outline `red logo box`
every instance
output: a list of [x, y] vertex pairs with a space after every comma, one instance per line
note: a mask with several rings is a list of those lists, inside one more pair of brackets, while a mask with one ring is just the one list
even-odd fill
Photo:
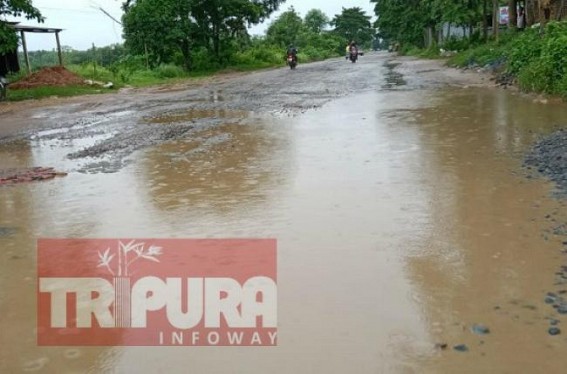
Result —
[[38, 244], [38, 345], [45, 346], [272, 346], [277, 345], [277, 243], [271, 239], [39, 239]]

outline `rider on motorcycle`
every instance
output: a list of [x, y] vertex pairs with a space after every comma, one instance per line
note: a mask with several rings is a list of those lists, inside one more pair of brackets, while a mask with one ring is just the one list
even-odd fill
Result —
[[290, 44], [287, 50], [287, 56], [291, 55], [292, 56], [294, 61], [297, 62], [297, 49], [292, 45], [294, 44]]
[[353, 40], [349, 45], [349, 48], [350, 54], [358, 54], [358, 50], [356, 41]]

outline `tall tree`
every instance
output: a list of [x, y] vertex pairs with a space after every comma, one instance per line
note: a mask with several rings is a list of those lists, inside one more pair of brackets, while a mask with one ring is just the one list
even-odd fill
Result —
[[197, 46], [207, 48], [216, 59], [220, 61], [223, 40], [231, 40], [238, 36], [248, 36], [247, 27], [261, 22], [274, 12], [284, 0], [127, 0], [122, 4], [125, 12], [123, 19], [126, 44], [136, 53], [146, 53], [151, 55], [153, 62], [166, 62], [172, 58], [172, 51], [180, 50], [183, 54], [188, 67], [192, 49]]
[[371, 41], [374, 35], [374, 31], [370, 21], [371, 17], [365, 14], [365, 12], [359, 7], [354, 7], [352, 8], [343, 8], [341, 14], [335, 16], [331, 22], [335, 32], [346, 40], [354, 40], [361, 44]]
[[423, 12], [421, 12], [420, 0], [371, 0], [375, 5], [375, 12], [378, 18], [375, 24], [381, 37], [385, 39], [419, 46], [423, 45], [423, 37], [425, 25]]
[[371, 0], [375, 5], [375, 11], [378, 18], [375, 24], [379, 34], [382, 38], [422, 47], [426, 45], [424, 38], [424, 30], [435, 39], [440, 35], [439, 31], [446, 25], [462, 27], [472, 35], [473, 28], [483, 20], [483, 1], [486, 6], [486, 0]]
[[518, 1], [516, 0], [510, 0], [508, 1], [508, 5], [509, 11], [508, 9], [509, 16], [508, 27], [511, 29], [516, 29], [517, 27], [517, 18], [518, 16], [517, 11]]
[[291, 44], [296, 44], [298, 40], [298, 37], [304, 28], [303, 20], [292, 6], [289, 10], [283, 13], [269, 25], [267, 32], [267, 38], [275, 44], [280, 46], [285, 47]]
[[128, 49], [135, 54], [145, 55], [152, 65], [171, 62], [176, 52], [180, 52], [183, 56], [185, 68], [189, 69], [191, 60], [191, 49], [195, 32], [195, 24], [191, 16], [190, 0], [128, 0], [123, 5], [124, 14], [122, 18], [125, 44]]
[[221, 54], [221, 42], [223, 38], [230, 38], [239, 35], [247, 34], [247, 26], [255, 25], [263, 21], [279, 8], [279, 5], [285, 0], [192, 0], [192, 14], [198, 26], [201, 38], [207, 47], [208, 46], [218, 60]]
[[[32, 0], [0, 0], [0, 18], [4, 16], [22, 17], [23, 16], [27, 19], [34, 19], [42, 23], [44, 20], [39, 10], [32, 5]], [[15, 50], [18, 44], [18, 38], [13, 29], [9, 27], [7, 23], [0, 21], [0, 53], [4, 53]]]
[[500, 39], [499, 38], [500, 15], [499, 6], [499, 0], [493, 0], [493, 17], [492, 24], [493, 34], [496, 40]]
[[329, 23], [329, 18], [321, 10], [317, 9], [312, 9], [307, 12], [304, 18], [304, 23], [307, 29], [313, 32], [318, 33], [324, 30]]

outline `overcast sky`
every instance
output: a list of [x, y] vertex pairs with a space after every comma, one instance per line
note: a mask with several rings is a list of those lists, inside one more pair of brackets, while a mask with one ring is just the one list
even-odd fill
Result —
[[[93, 43], [98, 47], [122, 42], [121, 33], [121, 27], [96, 8], [101, 7], [117, 19], [121, 19], [121, 0], [33, 0], [33, 4], [38, 8], [46, 18], [44, 26], [65, 29], [60, 35], [62, 45], [70, 46], [76, 49], [83, 50], [90, 48]], [[271, 20], [275, 18], [278, 14], [292, 6], [303, 16], [309, 10], [313, 8], [319, 8], [331, 18], [341, 12], [342, 7], [359, 7], [366, 11], [369, 15], [373, 15], [373, 5], [367, 0], [347, 0], [343, 1], [329, 0], [288, 0], [280, 6], [280, 11], [276, 13], [266, 22], [251, 29], [251, 34], [262, 34]], [[26, 37], [29, 50], [50, 50], [56, 48], [55, 37], [51, 34], [35, 34], [27, 33]], [[24, 25], [37, 25], [37, 23], [23, 19], [16, 19]]]

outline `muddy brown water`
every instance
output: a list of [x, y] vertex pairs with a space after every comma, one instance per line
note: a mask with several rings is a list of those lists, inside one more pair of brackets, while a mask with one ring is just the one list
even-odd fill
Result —
[[[355, 93], [298, 116], [288, 118], [263, 115], [239, 116], [240, 120], [201, 129], [184, 138], [136, 152], [135, 161], [118, 173], [93, 175], [76, 173], [54, 181], [0, 188], [0, 228], [6, 228], [0, 238], [0, 372], [91, 373], [291, 373], [474, 373], [537, 372], [560, 373], [567, 371], [567, 335], [548, 336], [549, 316], [567, 322], [542, 302], [547, 291], [561, 291], [554, 274], [565, 259], [560, 253], [562, 237], [542, 236], [554, 223], [544, 217], [551, 213], [557, 222], [566, 222], [567, 210], [561, 202], [550, 198], [552, 185], [542, 180], [525, 178], [521, 170], [521, 155], [538, 136], [554, 129], [567, 119], [567, 106], [559, 104], [540, 105], [523, 96], [497, 89], [418, 89], [402, 88]], [[35, 239], [41, 237], [274, 237], [278, 239], [279, 344], [276, 348], [223, 347], [123, 348], [37, 347], [35, 340]], [[32, 140], [0, 147], [0, 167], [48, 166], [73, 167], [63, 148], [83, 145]], [[489, 326], [491, 333], [480, 337], [469, 330], [475, 322]], [[466, 344], [470, 351], [462, 353], [451, 349], [456, 344]], [[447, 350], [435, 349], [437, 343], [447, 343]]]

